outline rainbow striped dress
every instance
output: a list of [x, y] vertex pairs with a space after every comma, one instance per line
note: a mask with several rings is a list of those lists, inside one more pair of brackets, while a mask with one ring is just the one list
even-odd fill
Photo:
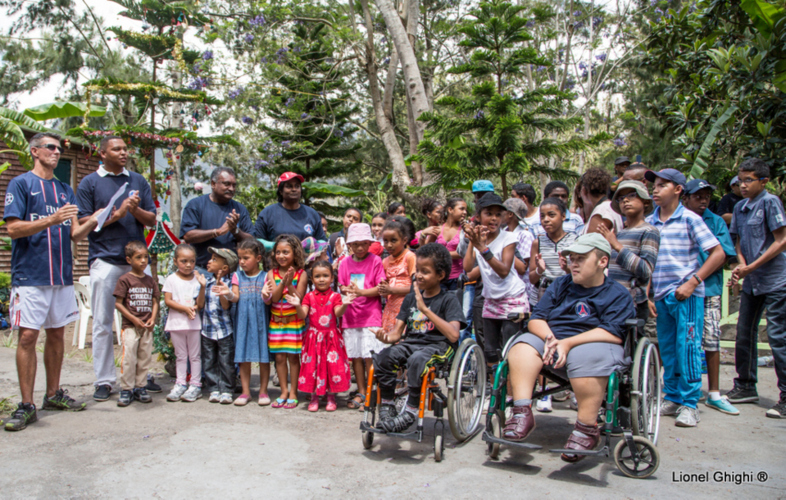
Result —
[[[271, 305], [271, 317], [268, 335], [268, 344], [270, 353], [300, 354], [302, 349], [305, 326], [305, 320], [297, 318], [295, 307], [287, 303], [286, 299], [282, 298], [282, 300]], [[273, 275], [276, 287], [280, 284], [282, 279], [278, 269], [273, 269]], [[297, 286], [298, 282], [304, 275], [304, 271], [300, 270], [295, 275], [292, 285]]]

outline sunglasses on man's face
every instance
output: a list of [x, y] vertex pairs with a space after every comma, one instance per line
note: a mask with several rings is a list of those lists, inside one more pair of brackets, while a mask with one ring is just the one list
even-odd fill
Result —
[[52, 152], [58, 151], [61, 155], [64, 152], [64, 148], [60, 146], [53, 144], [46, 144], [39, 147], [47, 149]]

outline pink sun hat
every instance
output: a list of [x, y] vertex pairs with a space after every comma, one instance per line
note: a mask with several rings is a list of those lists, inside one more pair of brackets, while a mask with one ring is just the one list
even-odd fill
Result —
[[355, 242], [369, 241], [371, 242], [375, 241], [372, 235], [371, 229], [369, 225], [365, 223], [356, 223], [349, 226], [346, 242], [348, 244]]

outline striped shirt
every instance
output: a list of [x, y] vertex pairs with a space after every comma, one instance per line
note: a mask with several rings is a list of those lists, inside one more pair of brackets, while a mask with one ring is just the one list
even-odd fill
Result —
[[646, 222], [636, 227], [622, 229], [617, 236], [618, 241], [623, 245], [623, 249], [619, 252], [612, 250], [608, 271], [608, 276], [622, 285], [629, 290], [636, 304], [642, 303], [647, 300], [646, 288], [651, 278], [657, 261], [660, 241], [660, 235], [657, 228]]
[[[224, 309], [221, 304], [219, 295], [213, 293], [212, 288], [218, 283], [214, 275], [207, 279], [205, 289], [205, 305], [202, 315], [202, 335], [207, 338], [214, 340], [220, 340], [233, 334], [233, 329], [231, 315], [231, 309]], [[221, 279], [231, 290], [231, 276], [225, 276]]]
[[[563, 230], [566, 232], [573, 232], [580, 234], [584, 227], [584, 223], [580, 216], [569, 211], [563, 222]], [[539, 222], [530, 226], [530, 229], [536, 238], [541, 235], [547, 234], [545, 230], [542, 226], [540, 222]]]
[[[699, 250], [709, 251], [720, 243], [708, 228], [700, 216], [686, 209], [680, 203], [670, 218], [664, 222], [660, 221], [660, 207], [656, 207], [655, 211], [645, 220], [660, 231], [660, 242], [657, 260], [653, 274], [652, 285], [655, 300], [661, 300], [691, 278], [700, 269], [699, 258]], [[695, 288], [694, 295], [704, 298], [704, 287], [703, 282]]]
[[575, 242], [578, 237], [576, 233], [570, 232], [565, 232], [563, 237], [556, 242], [552, 241], [547, 234], [543, 234], [538, 237], [539, 246], [538, 250], [544, 260], [546, 269], [541, 279], [545, 278], [549, 282], [566, 274], [559, 263], [559, 254]]

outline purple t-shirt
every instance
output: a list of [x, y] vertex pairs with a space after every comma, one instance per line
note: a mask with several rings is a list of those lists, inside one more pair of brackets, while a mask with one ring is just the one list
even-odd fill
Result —
[[[368, 289], [376, 287], [382, 281], [386, 279], [382, 261], [379, 256], [369, 253], [363, 261], [358, 262], [350, 255], [341, 262], [338, 273], [338, 281], [341, 286], [348, 286], [351, 282], [355, 282], [359, 289]], [[381, 299], [378, 295], [373, 297], [357, 297], [342, 317], [342, 328], [350, 328], [382, 327], [382, 310]]]

